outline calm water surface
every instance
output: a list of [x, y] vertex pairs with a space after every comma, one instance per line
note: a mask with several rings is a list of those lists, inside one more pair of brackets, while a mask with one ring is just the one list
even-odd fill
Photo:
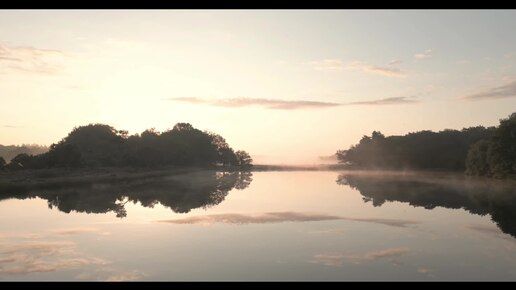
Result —
[[0, 280], [309, 280], [516, 280], [516, 188], [514, 183], [469, 180], [440, 175], [367, 174], [322, 172], [263, 172], [232, 174], [205, 172], [106, 184], [89, 184], [77, 186], [54, 186], [47, 188], [5, 188], [0, 191]]

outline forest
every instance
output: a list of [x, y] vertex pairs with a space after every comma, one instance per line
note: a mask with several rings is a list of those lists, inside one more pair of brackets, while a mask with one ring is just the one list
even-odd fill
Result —
[[140, 134], [130, 135], [124, 130], [118, 130], [109, 125], [101, 124], [91, 124], [74, 128], [67, 136], [57, 143], [51, 145], [48, 152], [33, 155], [25, 153], [18, 154], [7, 163], [5, 159], [0, 156], [0, 169], [11, 170], [54, 168], [105, 167], [158, 167], [162, 166], [193, 167], [205, 167], [216, 166], [246, 168], [252, 167], [252, 159], [247, 152], [240, 150], [236, 151], [232, 149], [223, 137], [215, 133], [200, 130], [187, 123], [178, 123], [171, 129], [161, 133], [153, 129], [148, 129]]
[[425, 131], [414, 132], [403, 136], [385, 136], [380, 132], [374, 131], [371, 136], [363, 136], [359, 143], [351, 146], [348, 150], [339, 150], [336, 154], [340, 163], [356, 168], [408, 170], [427, 170], [460, 171], [472, 176], [484, 176], [500, 178], [515, 176], [516, 172], [516, 113], [512, 113], [508, 118], [502, 119], [497, 127], [484, 127], [480, 126], [454, 130], [447, 129], [439, 132]]

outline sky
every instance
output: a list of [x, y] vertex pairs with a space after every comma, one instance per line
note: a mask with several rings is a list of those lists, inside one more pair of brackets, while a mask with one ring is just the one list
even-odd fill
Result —
[[49, 145], [63, 139], [74, 127], [94, 123], [105, 123], [134, 134], [149, 128], [165, 131], [179, 122], [188, 122], [198, 129], [215, 132], [223, 136], [233, 148], [249, 151], [257, 163], [280, 164], [319, 164], [318, 156], [327, 156], [358, 142], [362, 136], [377, 130], [388, 136], [424, 130], [458, 129], [476, 125], [493, 126], [516, 110], [516, 11], [422, 10], [413, 11], [309, 10], [227, 10], [140, 10], [64, 10], [0, 10], [0, 145], [31, 143]]

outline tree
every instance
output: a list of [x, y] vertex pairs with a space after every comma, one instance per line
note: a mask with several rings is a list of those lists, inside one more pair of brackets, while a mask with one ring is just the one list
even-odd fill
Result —
[[488, 149], [487, 154], [487, 160], [492, 174], [496, 177], [505, 177], [509, 175], [516, 174], [516, 113], [512, 113], [508, 118], [500, 120], [500, 124], [491, 138], [491, 144]]
[[6, 164], [6, 162], [4, 158], [0, 156], [0, 169], [3, 169]]
[[252, 161], [253, 161], [250, 155], [246, 151], [240, 150], [235, 152], [236, 160], [236, 164], [241, 167], [251, 167], [252, 165]]
[[469, 149], [466, 161], [466, 174], [476, 176], [483, 176], [490, 175], [490, 170], [489, 165], [487, 161], [487, 154], [489, 147], [491, 143], [486, 140], [481, 140], [472, 145], [470, 149]]

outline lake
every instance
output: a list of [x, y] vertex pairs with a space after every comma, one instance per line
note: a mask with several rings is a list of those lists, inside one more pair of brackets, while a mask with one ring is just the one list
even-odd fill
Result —
[[5, 281], [16, 280], [89, 280], [114, 281], [137, 280], [209, 281], [222, 280], [280, 281], [463, 280], [516, 280], [516, 185], [512, 182], [468, 179], [459, 175], [364, 172], [302, 171], [235, 173], [203, 172], [95, 184], [57, 185], [28, 188], [3, 188], [0, 192], [0, 279]]

